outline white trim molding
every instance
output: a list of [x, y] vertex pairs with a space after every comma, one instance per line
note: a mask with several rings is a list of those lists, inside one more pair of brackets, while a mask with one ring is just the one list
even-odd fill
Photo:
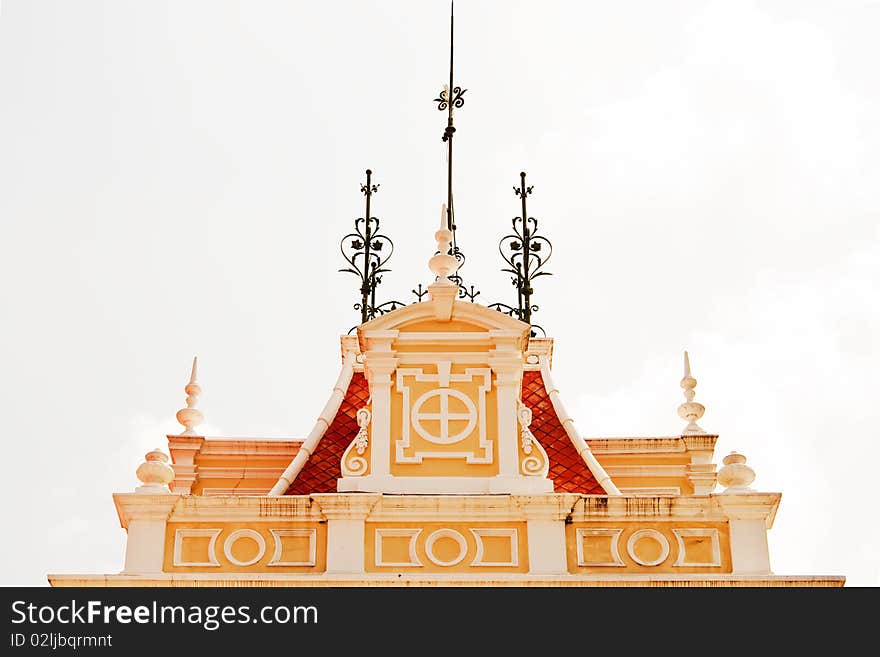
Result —
[[[493, 447], [494, 441], [488, 438], [486, 426], [486, 394], [491, 388], [491, 378], [492, 372], [490, 368], [467, 368], [464, 374], [450, 374], [451, 361], [438, 361], [438, 374], [426, 374], [422, 368], [398, 368], [395, 377], [396, 390], [403, 395], [400, 439], [395, 440], [395, 462], [402, 464], [421, 464], [424, 458], [465, 458], [468, 464], [488, 464], [494, 461]], [[431, 451], [417, 450], [410, 456], [405, 451], [411, 448], [411, 425], [426, 442], [439, 445], [452, 444], [468, 438], [474, 428], [478, 428], [479, 451]], [[420, 419], [439, 419], [442, 426], [444, 420], [464, 420], [468, 422], [466, 435], [450, 437], [442, 432], [440, 437], [429, 437], [420, 427]], [[478, 398], [476, 404], [462, 392], [449, 387], [451, 382], [470, 382], [481, 376], [483, 380], [477, 391]], [[404, 381], [409, 376], [417, 382], [436, 382], [439, 387], [425, 392], [412, 403], [410, 388]], [[433, 395], [441, 395], [441, 411], [435, 417], [417, 412], [423, 402]], [[465, 404], [468, 413], [450, 416], [448, 410], [449, 394]]]
[[[267, 566], [316, 566], [316, 554], [317, 532], [313, 527], [308, 529], [271, 529], [269, 530], [273, 537], [274, 541], [274, 551], [272, 557]], [[294, 537], [298, 538], [307, 537], [309, 540], [308, 557], [306, 561], [281, 561], [284, 537]]]
[[555, 387], [550, 369], [549, 355], [539, 355], [539, 362], [542, 381], [557, 417], [568, 435], [574, 447], [598, 482], [609, 496], [620, 496], [621, 494], [611, 478], [592, 453], [590, 447], [579, 433], [574, 425], [574, 421], [568, 413], [559, 395], [559, 390]]
[[[247, 567], [253, 565], [259, 561], [264, 557], [266, 550], [266, 545], [265, 540], [260, 533], [252, 529], [243, 528], [234, 531], [228, 536], [224, 542], [224, 555], [229, 562], [240, 567]], [[232, 555], [232, 547], [240, 538], [249, 538], [255, 541], [258, 546], [258, 551], [256, 556], [243, 562]]]
[[657, 486], [655, 487], [620, 487], [621, 495], [646, 496], [677, 496], [681, 494], [679, 486]]
[[[425, 549], [426, 555], [430, 561], [436, 565], [443, 567], [449, 567], [457, 565], [467, 556], [468, 550], [467, 542], [464, 536], [459, 532], [453, 529], [447, 528], [442, 528], [434, 531], [429, 535], [425, 542]], [[456, 542], [459, 548], [459, 552], [454, 558], [447, 560], [441, 559], [434, 553], [433, 548], [436, 541], [445, 538], [449, 538]]]
[[[517, 528], [471, 528], [470, 530], [476, 541], [476, 555], [470, 565], [476, 567], [515, 567], [519, 565], [518, 532]], [[501, 537], [508, 538], [510, 543], [511, 557], [510, 562], [493, 562], [484, 560], [484, 548], [483, 537]]]
[[[679, 567], [716, 567], [721, 566], [721, 556], [719, 534], [717, 528], [673, 528], [672, 530], [678, 544], [678, 556], [672, 566]], [[683, 537], [705, 537], [711, 539], [712, 562], [694, 562], [686, 561], [686, 550]]]
[[[416, 551], [416, 541], [421, 532], [421, 529], [381, 528], [375, 528], [375, 565], [378, 567], [405, 567], [414, 566], [421, 567], [423, 565], [418, 558]], [[384, 560], [382, 549], [382, 541], [384, 537], [409, 538], [408, 550], [409, 562], [393, 562]]]
[[[619, 551], [619, 538], [623, 531], [623, 528], [578, 528], [576, 531], [576, 539], [577, 565], [581, 567], [625, 567], [626, 565], [621, 558]], [[611, 555], [613, 560], [609, 562], [587, 562], [583, 547], [583, 539], [588, 536], [606, 536], [610, 537]]]
[[[222, 530], [221, 528], [201, 529], [195, 529], [179, 528], [175, 530], [175, 535], [173, 555], [173, 566], [178, 567], [219, 567], [221, 564], [217, 560], [215, 554], [215, 545], [218, 537]], [[210, 538], [207, 550], [209, 561], [199, 562], [182, 561], [182, 543], [185, 538], [204, 538], [205, 536]]]
[[330, 396], [310, 433], [303, 442], [294, 458], [286, 468], [268, 494], [269, 497], [283, 496], [299, 474], [316, 448], [319, 442], [335, 417], [344, 399], [354, 373], [355, 352], [351, 351], [345, 354], [341, 371]]
[[[669, 543], [666, 537], [658, 531], [653, 529], [642, 529], [636, 531], [631, 534], [627, 542], [627, 553], [637, 564], [651, 567], [660, 565], [668, 558], [670, 551]], [[644, 538], [649, 538], [654, 540], [660, 544], [661, 548], [661, 552], [659, 557], [653, 560], [643, 560], [635, 554], [634, 549], [636, 542]]]
[[553, 492], [553, 480], [537, 477], [497, 475], [489, 477], [479, 477], [401, 476], [369, 474], [361, 477], [346, 478], [338, 480], [337, 489], [340, 493], [369, 492], [393, 494], [444, 495], [517, 494], [548, 494]]

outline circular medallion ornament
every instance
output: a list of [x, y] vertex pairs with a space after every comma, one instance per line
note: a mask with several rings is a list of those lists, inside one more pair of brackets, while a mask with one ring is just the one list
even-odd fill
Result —
[[656, 566], [664, 562], [669, 555], [670, 547], [667, 539], [663, 534], [653, 529], [644, 529], [634, 532], [627, 541], [627, 551], [630, 557], [637, 563], [643, 566]]
[[[467, 542], [462, 534], [452, 529], [438, 529], [431, 534], [427, 539], [425, 545], [426, 554], [433, 563], [439, 566], [453, 566], [461, 562], [467, 554]], [[458, 553], [451, 558], [442, 558], [435, 553], [435, 545], [439, 540], [450, 539], [457, 544]]]
[[[250, 529], [240, 529], [231, 533], [224, 542], [224, 555], [228, 561], [237, 566], [250, 566], [262, 559], [265, 554], [266, 548], [266, 544], [262, 535], [255, 531]], [[257, 545], [257, 550], [256, 555], [249, 559], [245, 560], [240, 560], [233, 556], [232, 551], [233, 547], [238, 540], [246, 538], [255, 541]]]
[[[429, 391], [420, 396], [413, 405], [411, 416], [413, 428], [422, 438], [431, 443], [443, 445], [451, 444], [461, 441], [471, 434], [476, 425], [478, 414], [474, 402], [462, 392], [449, 388], [439, 388]], [[438, 399], [438, 410], [429, 412], [421, 410], [427, 403], [433, 399]]]

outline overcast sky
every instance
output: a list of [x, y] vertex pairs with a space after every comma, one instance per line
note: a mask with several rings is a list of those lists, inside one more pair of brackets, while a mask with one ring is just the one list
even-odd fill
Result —
[[[115, 573], [122, 568], [124, 541], [110, 494], [133, 490], [144, 453], [181, 429], [175, 421], [192, 356], [198, 353], [206, 434], [233, 437], [304, 437], [328, 396], [339, 368], [338, 335], [356, 323], [357, 281], [340, 269], [339, 240], [364, 213], [359, 185], [368, 166], [381, 186], [372, 208], [397, 247], [378, 297], [411, 301], [411, 288], [428, 282], [432, 235], [445, 194], [444, 117], [431, 102], [447, 78], [448, 4], [437, 2], [173, 2], [0, 0], [0, 408], [2, 412], [6, 540], [0, 542], [0, 583], [42, 585], [48, 572]], [[773, 2], [514, 2], [459, 0], [456, 9], [456, 82], [469, 89], [456, 118], [456, 215], [467, 280], [479, 286], [481, 302], [516, 301], [496, 248], [520, 208], [511, 188], [524, 168], [534, 189], [528, 208], [556, 247], [547, 276], [535, 282], [536, 319], [556, 341], [554, 373], [563, 397], [586, 436], [675, 435], [680, 429], [682, 350], [689, 349], [706, 431], [718, 432], [717, 462], [733, 448], [745, 454], [757, 473], [755, 488], [784, 493], [770, 543], [773, 568], [779, 574], [843, 574], [852, 585], [880, 585], [880, 531], [875, 502], [880, 418], [880, 300], [880, 126], [880, 2], [842, 0]]]

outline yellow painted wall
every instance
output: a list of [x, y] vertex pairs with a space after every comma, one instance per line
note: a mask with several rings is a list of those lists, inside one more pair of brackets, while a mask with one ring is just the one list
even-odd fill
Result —
[[[528, 554], [526, 522], [481, 522], [437, 523], [414, 521], [410, 522], [381, 522], [367, 523], [365, 529], [365, 568], [367, 572], [456, 573], [528, 572]], [[458, 561], [450, 565], [437, 564], [434, 560], [442, 562]], [[382, 561], [395, 565], [381, 565]]]
[[616, 475], [612, 478], [616, 486], [621, 489], [632, 489], [634, 494], [638, 494], [638, 488], [655, 488], [678, 487], [680, 495], [690, 495], [694, 493], [694, 488], [690, 481], [685, 477], [666, 477], [644, 476], [624, 476]]
[[[325, 523], [283, 522], [257, 523], [195, 522], [169, 522], [166, 529], [163, 570], [167, 572], [210, 573], [247, 572], [251, 573], [322, 572], [326, 569], [326, 546], [327, 536]], [[237, 565], [228, 558], [224, 549], [230, 536], [238, 530], [250, 530], [258, 533], [265, 543], [265, 553], [251, 565]], [[259, 544], [249, 534], [228, 543], [231, 556], [241, 562], [252, 561], [259, 553]], [[291, 536], [289, 530], [299, 533], [310, 530], [314, 532], [314, 566], [269, 565], [275, 555], [276, 538], [270, 530], [277, 530], [282, 547], [279, 556], [281, 561], [309, 561], [309, 537], [297, 535]], [[215, 560], [219, 565], [202, 565], [196, 566], [174, 565], [175, 542], [178, 535], [178, 530], [200, 530], [205, 533], [218, 532], [212, 549], [209, 553], [210, 536], [181, 537], [180, 557], [183, 561], [206, 563]]]
[[[566, 552], [569, 572], [578, 574], [663, 573], [679, 574], [686, 573], [731, 573], [729, 528], [726, 522], [612, 522], [573, 523], [566, 525]], [[695, 530], [702, 534], [714, 530], [718, 546], [718, 565], [693, 565], [712, 561], [712, 540], [707, 536], [682, 536], [685, 548], [682, 565], [675, 565], [682, 551], [672, 529]], [[651, 562], [662, 556], [662, 543], [647, 535], [634, 541], [631, 555], [628, 549], [629, 539], [640, 530], [654, 530], [663, 536], [669, 549], [668, 554], [658, 565], [641, 565], [634, 557], [640, 557], [642, 561]], [[623, 565], [579, 565], [577, 545], [580, 540], [583, 544], [583, 560], [592, 563], [610, 563], [619, 560]], [[615, 539], [617, 543], [617, 558], [613, 553], [611, 546]], [[586, 534], [578, 537], [578, 529], [584, 530]]]
[[479, 332], [488, 330], [485, 327], [461, 320], [453, 319], [449, 321], [442, 321], [434, 319], [428, 319], [410, 323], [397, 327], [401, 332], [447, 333], [452, 332]]

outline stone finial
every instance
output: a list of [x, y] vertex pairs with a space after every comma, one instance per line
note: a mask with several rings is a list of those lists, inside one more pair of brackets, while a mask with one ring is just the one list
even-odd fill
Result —
[[691, 374], [688, 352], [684, 351], [684, 376], [680, 383], [681, 387], [683, 388], [686, 401], [678, 407], [678, 415], [689, 423], [682, 432], [686, 434], [705, 434], [705, 431], [695, 423], [702, 417], [705, 411], [705, 407], [701, 404], [693, 401], [695, 394], [695, 388], [698, 382]]
[[750, 484], [754, 481], [756, 475], [753, 469], [746, 464], [746, 456], [733, 451], [723, 459], [724, 466], [720, 469], [717, 476], [717, 480], [719, 484], [725, 487], [725, 493], [751, 492]]
[[436, 231], [435, 238], [437, 241], [437, 249], [438, 253], [429, 260], [429, 268], [438, 278], [434, 285], [452, 286], [456, 284], [448, 278], [457, 271], [459, 264], [456, 258], [449, 253], [453, 237], [453, 233], [448, 227], [448, 222], [447, 209], [444, 203], [441, 209], [441, 219], [440, 228]]
[[196, 408], [201, 389], [197, 382], [197, 355], [193, 360], [190, 381], [185, 387], [185, 391], [187, 395], [186, 402], [186, 408], [179, 410], [176, 415], [177, 421], [186, 429], [179, 435], [184, 436], [193, 436], [198, 435], [193, 429], [204, 421], [204, 416], [202, 412]]
[[137, 468], [136, 475], [143, 485], [135, 489], [135, 493], [142, 494], [166, 494], [170, 493], [169, 485], [175, 478], [174, 470], [168, 465], [169, 457], [157, 448], [145, 454], [145, 461]]

